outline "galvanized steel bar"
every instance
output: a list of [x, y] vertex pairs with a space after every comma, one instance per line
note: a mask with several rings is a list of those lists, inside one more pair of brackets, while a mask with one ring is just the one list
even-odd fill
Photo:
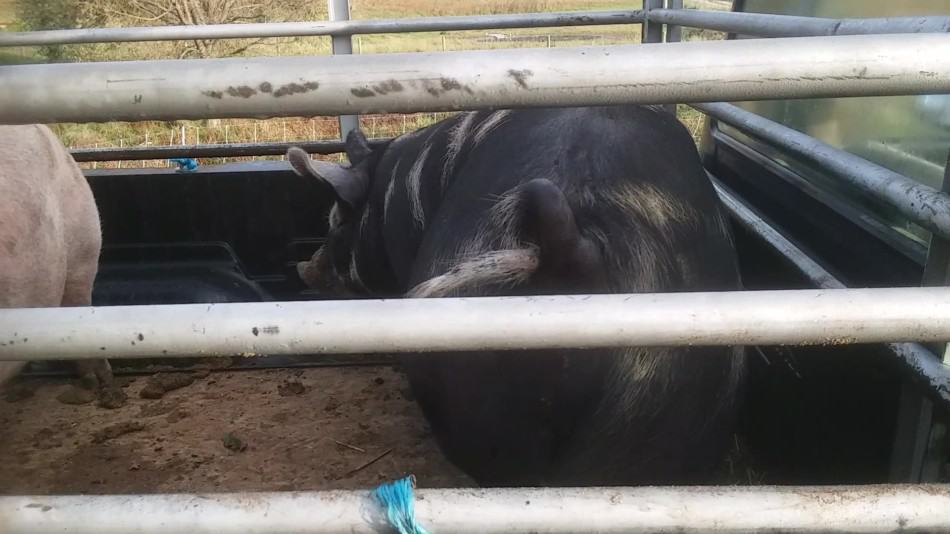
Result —
[[[921, 285], [928, 286], [950, 286], [950, 239], [944, 236], [932, 235], [930, 241]], [[944, 161], [943, 175], [940, 192], [946, 194], [950, 193], [950, 147], [947, 147], [948, 153]], [[950, 344], [944, 343], [935, 348], [941, 355], [944, 363], [950, 364]]]
[[[666, 27], [666, 42], [680, 42], [682, 39], [682, 26], [674, 24], [668, 24]], [[683, 10], [683, 0], [667, 0], [668, 4], [667, 5], [668, 10]]]
[[[909, 482], [930, 482], [940, 480], [946, 461], [943, 440], [947, 430], [946, 423], [935, 408], [931, 399], [904, 384], [901, 390], [897, 426], [892, 450], [891, 473], [892, 480], [897, 479]], [[922, 286], [950, 286], [950, 240], [937, 235], [932, 235], [921, 281]], [[941, 189], [944, 193], [950, 192], [950, 155], [945, 161]], [[931, 349], [942, 355], [944, 364], [948, 362], [948, 343], [943, 343], [929, 345]]]
[[[349, 20], [349, 4], [348, 0], [328, 0], [328, 14], [331, 21], [337, 22]], [[335, 35], [331, 38], [332, 52], [333, 55], [347, 55], [352, 54], [352, 35]], [[359, 125], [358, 117], [355, 115], [342, 115], [338, 117], [339, 124], [340, 140], [345, 139], [351, 131], [358, 129]]]
[[[738, 223], [769, 246], [788, 261], [805, 277], [819, 288], [828, 289], [845, 289], [845, 284], [838, 279], [760, 217], [748, 206], [717, 180], [711, 176], [714, 186], [724, 206]], [[925, 388], [930, 395], [941, 401], [945, 406], [950, 406], [950, 366], [944, 364], [932, 351], [917, 343], [887, 343], [888, 348], [914, 379], [915, 383]]]
[[651, 10], [663, 8], [664, 4], [664, 0], [643, 0], [642, 7], [643, 5], [644, 20], [642, 28], [641, 39], [641, 43], [659, 43], [663, 42], [663, 24], [656, 22], [651, 24], [647, 13]]
[[[341, 153], [344, 149], [343, 141], [333, 141], [301, 141], [283, 142], [177, 145], [95, 148], [85, 148], [73, 149], [69, 152], [77, 162], [162, 159], [186, 157], [214, 158], [223, 157], [272, 156], [283, 156], [291, 146], [299, 147], [311, 154], [328, 154]], [[371, 139], [370, 144], [377, 147], [389, 139]]]
[[792, 264], [797, 270], [818, 287], [824, 289], [845, 289], [846, 285], [835, 277], [760, 217], [748, 206], [714, 178], [711, 178], [724, 207], [740, 225], [758, 237]]
[[[755, 532], [858, 532], [865, 533], [914, 532], [950, 532], [950, 485], [915, 485], [711, 487], [516, 488], [510, 489], [417, 489], [414, 506], [417, 523], [429, 531], [467, 534], [707, 532], [712, 533]], [[273, 493], [38, 496], [0, 496], [0, 531], [11, 534], [114, 534], [132, 532], [140, 534], [271, 534], [295, 532], [314, 534], [362, 533], [374, 534], [388, 530], [385, 515], [370, 498], [369, 490]]]
[[695, 104], [695, 108], [735, 128], [775, 145], [792, 154], [818, 166], [870, 196], [898, 210], [903, 216], [927, 229], [944, 237], [950, 237], [950, 195], [915, 181], [907, 177], [797, 131], [730, 104], [721, 103]]
[[308, 36], [344, 36], [348, 35], [520, 28], [584, 26], [640, 23], [643, 19], [641, 10], [609, 10], [467, 16], [353, 20], [332, 22], [324, 21], [203, 25], [134, 27], [128, 28], [92, 28], [22, 32], [0, 32], [0, 46], [27, 46], [114, 42], [275, 37]]
[[861, 289], [508, 297], [371, 300], [56, 308], [0, 309], [0, 361], [61, 359], [173, 357], [287, 354], [340, 354], [645, 346], [711, 345], [838, 344], [950, 340], [950, 288]]
[[194, 119], [203, 118], [334, 115], [353, 113], [432, 111], [513, 107], [692, 102], [784, 98], [861, 96], [950, 92], [950, 35], [910, 35], [823, 37], [540, 49], [517, 49], [427, 53], [379, 54], [337, 57], [246, 58], [0, 66], [0, 123], [39, 123]]
[[[675, 25], [666, 25], [664, 42], [681, 42], [682, 27]], [[666, 0], [667, 6], [671, 9], [683, 9], [683, 4], [682, 0]], [[677, 114], [677, 104], [673, 103], [663, 106], [667, 111], [675, 115]], [[643, 27], [648, 28], [652, 25], [662, 28], [663, 26], [657, 22], [650, 22], [648, 18], [644, 23]], [[663, 8], [663, 0], [660, 0], [658, 8]], [[645, 14], [648, 11], [644, 10]]]
[[652, 23], [678, 25], [762, 37], [791, 37], [882, 34], [936, 33], [950, 33], [950, 16], [930, 16], [846, 19], [821, 18], [755, 13], [694, 10], [655, 9], [648, 12], [646, 26]]

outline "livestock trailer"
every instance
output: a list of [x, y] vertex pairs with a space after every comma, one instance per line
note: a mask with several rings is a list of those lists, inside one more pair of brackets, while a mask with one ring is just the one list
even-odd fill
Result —
[[[345, 1], [330, 0], [331, 21], [0, 32], [0, 46], [329, 35], [335, 54], [351, 54], [353, 35], [559, 26], [642, 25], [642, 44], [384, 54], [0, 66], [0, 124], [314, 116], [339, 116], [341, 138], [366, 114], [541, 106], [643, 103], [703, 112], [699, 146], [704, 165], [732, 219], [745, 290], [708, 299], [699, 294], [413, 300], [333, 300], [304, 286], [295, 268], [324, 242], [331, 200], [277, 159], [201, 166], [190, 172], [167, 168], [86, 169], [103, 220], [104, 244], [92, 308], [0, 310], [0, 336], [31, 341], [0, 346], [0, 360], [31, 359], [33, 389], [1, 407], [9, 465], [0, 469], [0, 532], [375, 532], [393, 528], [439, 532], [860, 531], [950, 531], [950, 442], [946, 435], [950, 381], [945, 341], [950, 337], [950, 295], [947, 291], [950, 227], [950, 3], [940, 0], [910, 2], [737, 0], [730, 11], [684, 9], [681, 0], [644, 0], [642, 9], [349, 21]], [[438, 456], [386, 355], [405, 351], [731, 343], [749, 345], [751, 377], [735, 445], [719, 487], [473, 489]], [[59, 405], [43, 394], [61, 360], [105, 356], [140, 388], [147, 372], [206, 375], [202, 387], [169, 394], [170, 400], [109, 410]], [[194, 144], [74, 149], [77, 162], [282, 155], [292, 145], [324, 156], [342, 152], [342, 141]], [[382, 484], [385, 480], [412, 473], [422, 489]], [[229, 432], [210, 449], [202, 425]], [[690, 40], [695, 31], [725, 32], [723, 41]], [[283, 99], [250, 86], [289, 87]], [[333, 459], [318, 448], [315, 436], [335, 444]], [[122, 435], [148, 435], [123, 450]], [[403, 91], [373, 91], [395, 79]], [[598, 319], [577, 329], [577, 315]], [[303, 470], [334, 472], [311, 479]]]

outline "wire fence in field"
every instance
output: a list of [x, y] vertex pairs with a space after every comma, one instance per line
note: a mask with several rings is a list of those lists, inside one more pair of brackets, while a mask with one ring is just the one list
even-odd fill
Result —
[[[67, 135], [76, 139], [68, 144], [69, 148], [141, 147], [163, 145], [182, 145], [272, 142], [335, 140], [339, 138], [339, 128], [338, 119], [334, 117], [315, 117], [260, 120], [237, 119], [197, 121], [190, 123], [140, 123], [104, 143], [97, 140], [103, 139], [103, 132], [97, 129], [91, 130], [83, 143], [82, 131], [70, 130]], [[360, 128], [370, 138], [393, 137], [422, 128], [451, 116], [452, 112], [434, 113], [392, 114], [377, 114], [360, 116]], [[169, 167], [175, 165], [167, 160], [131, 160], [127, 161], [91, 162], [79, 163], [82, 168], [110, 168]], [[700, 136], [704, 118], [702, 114], [686, 106], [678, 106], [678, 117], [696, 140]], [[199, 158], [199, 163], [203, 165], [242, 161], [283, 159], [283, 156], [252, 156], [254, 157]], [[343, 155], [317, 156], [327, 159], [341, 160]]]
[[[139, 123], [123, 128], [116, 128], [115, 137], [110, 137], [109, 130], [92, 126], [87, 131], [71, 129], [59, 135], [69, 138], [67, 144], [70, 148], [141, 147], [167, 145], [184, 145], [334, 140], [339, 138], [338, 118], [332, 117], [315, 117], [260, 120], [213, 120], [176, 123]], [[360, 127], [369, 138], [392, 137], [430, 125], [451, 115], [453, 113], [419, 113], [415, 114], [389, 114], [367, 115], [360, 117]], [[85, 162], [79, 165], [86, 168], [166, 167], [175, 165], [167, 160], [129, 160], [131, 161]], [[199, 163], [204, 164], [271, 159], [283, 159], [283, 156], [255, 156], [251, 157], [200, 158]], [[327, 156], [331, 159], [339, 156]]]

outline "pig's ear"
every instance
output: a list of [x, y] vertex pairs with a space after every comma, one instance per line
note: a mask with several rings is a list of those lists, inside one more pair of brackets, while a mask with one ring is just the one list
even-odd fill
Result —
[[546, 272], [555, 276], [579, 276], [585, 279], [600, 280], [604, 268], [602, 254], [596, 244], [582, 234], [576, 221], [574, 212], [560, 188], [548, 179], [534, 179], [522, 185], [519, 192], [519, 229], [522, 239], [536, 245], [539, 250], [539, 272]]
[[372, 153], [372, 149], [366, 137], [359, 128], [354, 128], [347, 136], [345, 142], [345, 151], [352, 166], [356, 166], [368, 158]]
[[298, 147], [291, 147], [287, 153], [287, 158], [295, 172], [302, 177], [313, 178], [329, 187], [334, 193], [336, 200], [355, 210], [362, 206], [366, 199], [369, 185], [369, 177], [365, 169], [361, 166], [348, 167], [341, 164], [311, 159], [305, 151]]

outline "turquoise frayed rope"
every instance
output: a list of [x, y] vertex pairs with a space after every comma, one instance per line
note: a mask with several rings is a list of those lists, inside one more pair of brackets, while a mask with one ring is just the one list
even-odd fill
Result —
[[190, 172], [195, 170], [199, 167], [197, 161], [193, 158], [170, 158], [169, 161], [176, 163], [180, 167], [176, 170], [179, 172]]
[[415, 486], [415, 476], [410, 476], [391, 482], [382, 484], [373, 491], [373, 496], [376, 501], [385, 511], [389, 522], [399, 534], [429, 534], [426, 530], [416, 523], [414, 512], [414, 501], [413, 490]]

